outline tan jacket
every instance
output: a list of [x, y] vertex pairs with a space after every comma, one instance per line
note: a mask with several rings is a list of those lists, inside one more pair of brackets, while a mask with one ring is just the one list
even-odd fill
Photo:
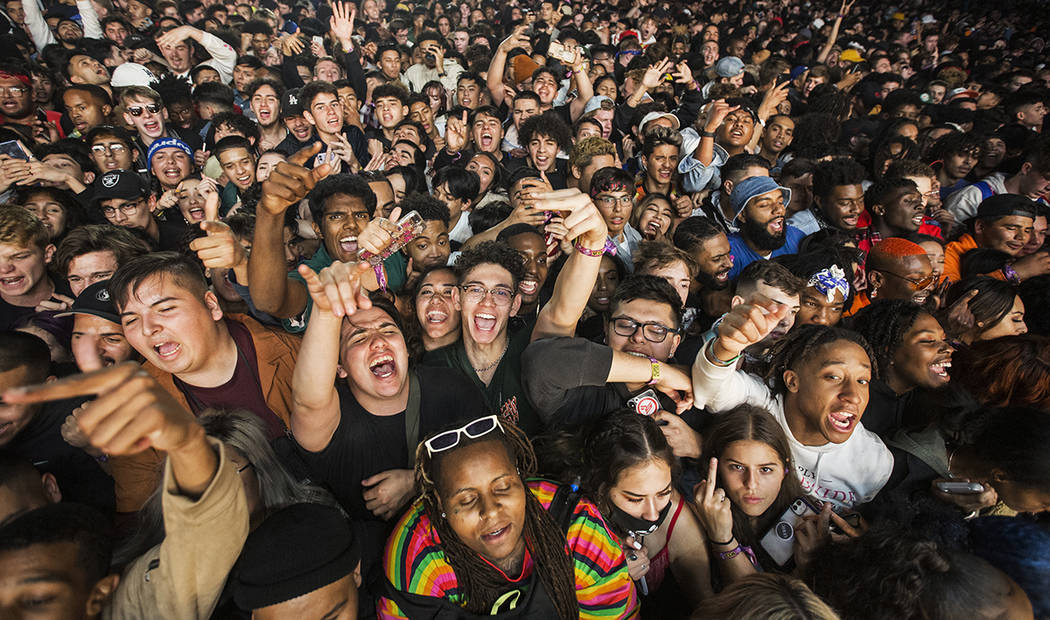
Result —
[[208, 618], [215, 608], [229, 573], [238, 558], [249, 531], [249, 513], [241, 478], [229, 456], [229, 449], [217, 440], [208, 438], [219, 454], [219, 465], [217, 473], [202, 495], [195, 501], [179, 494], [169, 463], [164, 466], [162, 505], [166, 535], [164, 541], [132, 562], [123, 573], [113, 598], [102, 615], [105, 620], [122, 619], [165, 618], [174, 620]]
[[[258, 374], [263, 394], [268, 405], [287, 427], [289, 422], [293, 404], [292, 387], [292, 377], [301, 341], [298, 337], [279, 330], [268, 328], [246, 315], [231, 314], [226, 317], [248, 328], [255, 347]], [[162, 455], [151, 449], [133, 456], [111, 458], [111, 469], [115, 484], [117, 513], [136, 513], [153, 492], [158, 484]], [[143, 368], [182, 405], [189, 409], [189, 402], [175, 384], [173, 376], [148, 362], [143, 364]]]

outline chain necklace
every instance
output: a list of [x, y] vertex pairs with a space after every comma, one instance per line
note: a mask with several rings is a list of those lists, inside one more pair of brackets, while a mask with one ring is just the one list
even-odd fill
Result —
[[501, 362], [509, 347], [509, 337], [507, 341], [503, 350], [496, 360], [489, 365], [481, 368], [476, 367], [472, 367], [478, 375], [488, 371], [494, 368]]

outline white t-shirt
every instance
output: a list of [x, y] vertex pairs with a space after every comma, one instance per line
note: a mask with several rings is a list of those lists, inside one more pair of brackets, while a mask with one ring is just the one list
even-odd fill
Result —
[[755, 376], [736, 370], [732, 366], [723, 368], [712, 364], [707, 358], [704, 346], [696, 357], [692, 371], [694, 406], [717, 413], [726, 411], [742, 404], [748, 404], [768, 410], [782, 427], [789, 441], [796, 468], [796, 474], [804, 490], [814, 498], [831, 503], [836, 510], [844, 509], [848, 510], [872, 500], [887, 482], [891, 474], [894, 460], [892, 454], [879, 437], [858, 423], [848, 440], [840, 444], [829, 443], [822, 446], [805, 446], [794, 438], [786, 421], [782, 397], [773, 394], [767, 385]]

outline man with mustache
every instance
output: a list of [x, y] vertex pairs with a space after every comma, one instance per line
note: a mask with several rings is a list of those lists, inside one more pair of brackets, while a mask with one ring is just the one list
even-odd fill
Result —
[[740, 231], [728, 236], [735, 260], [729, 275], [733, 281], [747, 265], [756, 260], [797, 253], [799, 241], [805, 236], [803, 232], [786, 223], [786, 206], [790, 199], [790, 190], [780, 186], [770, 177], [761, 176], [745, 179], [736, 186], [731, 197], [731, 202], [736, 220], [740, 221]]

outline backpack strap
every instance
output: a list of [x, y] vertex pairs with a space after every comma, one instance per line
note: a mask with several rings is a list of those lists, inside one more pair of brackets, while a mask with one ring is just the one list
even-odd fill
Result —
[[405, 431], [408, 456], [408, 469], [414, 470], [417, 447], [420, 440], [419, 434], [420, 416], [421, 390], [419, 381], [416, 371], [412, 370], [409, 374], [409, 392], [407, 406], [405, 412]]

